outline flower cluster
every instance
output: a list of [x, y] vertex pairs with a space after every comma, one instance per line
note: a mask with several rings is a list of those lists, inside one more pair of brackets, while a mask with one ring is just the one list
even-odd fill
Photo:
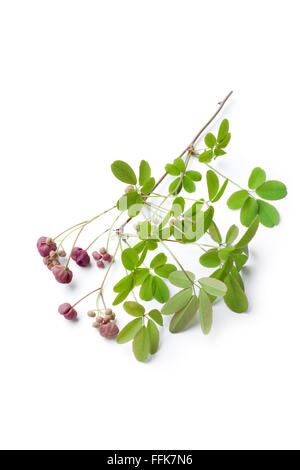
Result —
[[61, 264], [58, 258], [59, 256], [63, 257], [66, 255], [64, 251], [57, 252], [57, 246], [53, 239], [49, 237], [41, 237], [38, 239], [37, 246], [38, 250], [41, 256], [43, 256], [43, 262], [53, 274], [56, 280], [60, 283], [67, 284], [71, 282], [73, 277], [72, 271], [65, 266], [61, 265]]
[[110, 262], [112, 258], [112, 257], [103, 246], [102, 249], [101, 247], [98, 253], [98, 251], [94, 251], [92, 254], [93, 257], [96, 262], [97, 260], [97, 265], [99, 268], [103, 268], [105, 267], [105, 263], [103, 262]]
[[61, 315], [63, 315], [65, 319], [70, 320], [75, 320], [77, 317], [77, 313], [75, 309], [68, 303], [64, 303], [59, 306], [58, 311]]
[[79, 266], [84, 267], [88, 266], [90, 262], [90, 257], [86, 251], [79, 247], [74, 247], [72, 251], [71, 257]]
[[[95, 328], [99, 329], [100, 335], [107, 338], [112, 338], [118, 335], [119, 331], [118, 327], [113, 320], [115, 320], [115, 316], [114, 312], [110, 309], [106, 309], [105, 311], [105, 315], [103, 316], [97, 316], [92, 326]], [[95, 317], [96, 315], [94, 311], [89, 311], [88, 314], [89, 317]]]

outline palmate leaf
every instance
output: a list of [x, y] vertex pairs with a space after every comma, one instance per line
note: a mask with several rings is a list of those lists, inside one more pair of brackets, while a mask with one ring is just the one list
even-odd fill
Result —
[[177, 158], [175, 159], [174, 159], [173, 163], [178, 169], [182, 174], [185, 170], [185, 163], [182, 158]]
[[218, 250], [216, 249], [212, 249], [208, 251], [200, 257], [199, 261], [203, 266], [211, 268], [216, 267], [220, 265], [220, 259], [218, 255]]
[[186, 171], [185, 175], [189, 177], [192, 181], [198, 182], [201, 181], [202, 177], [202, 176], [198, 171], [188, 170], [190, 171]]
[[153, 277], [152, 275], [148, 275], [144, 281], [141, 287], [139, 294], [141, 299], [145, 301], [149, 301], [153, 299]]
[[153, 270], [154, 269], [165, 264], [167, 260], [167, 256], [163, 253], [160, 253], [154, 257], [150, 264], [150, 266]]
[[226, 235], [226, 240], [225, 240], [227, 245], [229, 245], [233, 243], [238, 236], [239, 232], [239, 228], [235, 225], [232, 225], [228, 230], [227, 234]]
[[213, 156], [213, 151], [211, 150], [207, 150], [200, 154], [198, 158], [199, 162], [206, 163], [210, 162], [212, 160]]
[[185, 175], [183, 178], [183, 186], [186, 192], [190, 193], [195, 192], [196, 188], [195, 183], [193, 181], [189, 176]]
[[181, 171], [173, 164], [166, 164], [165, 169], [167, 173], [173, 176], [177, 176], [180, 175]]
[[130, 288], [133, 284], [134, 280], [134, 275], [132, 274], [126, 276], [117, 283], [113, 288], [114, 292], [119, 293], [125, 291]]
[[212, 149], [215, 145], [216, 145], [217, 141], [216, 137], [211, 133], [208, 133], [205, 137], [204, 139], [206, 146]]
[[114, 161], [111, 166], [111, 169], [115, 177], [121, 181], [129, 184], [136, 185], [137, 183], [137, 179], [135, 174], [133, 170], [126, 162], [120, 160]]
[[145, 182], [141, 189], [141, 192], [144, 194], [150, 194], [153, 189], [155, 185], [155, 179], [153, 177], [149, 177]]
[[219, 129], [217, 139], [218, 142], [220, 142], [228, 135], [229, 129], [229, 123], [228, 119], [224, 119], [221, 123]]
[[176, 266], [172, 264], [167, 264], [154, 268], [155, 273], [159, 276], [162, 277], [169, 279], [168, 278], [169, 276], [172, 272], [177, 270]]
[[228, 183], [228, 179], [226, 179], [223, 184], [222, 186], [215, 197], [212, 201], [214, 203], [220, 200], [224, 193], [227, 187]]
[[223, 243], [222, 242], [222, 237], [218, 228], [215, 222], [213, 220], [211, 223], [208, 231], [210, 236], [212, 239], [214, 241], [219, 244]]

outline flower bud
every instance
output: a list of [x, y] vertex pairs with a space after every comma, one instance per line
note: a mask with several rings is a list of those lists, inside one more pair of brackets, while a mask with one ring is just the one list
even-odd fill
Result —
[[74, 247], [72, 251], [71, 257], [79, 266], [83, 267], [87, 266], [90, 262], [90, 258], [87, 252], [81, 248], [79, 247]]
[[99, 261], [98, 260], [97, 265], [99, 268], [104, 268], [105, 266], [103, 262], [104, 261]]
[[101, 247], [99, 251], [101, 255], [105, 254], [107, 252], [106, 249], [107, 248]]
[[92, 325], [92, 327], [97, 328], [101, 327], [99, 326], [101, 325], [97, 322], [94, 322]]
[[90, 311], [87, 312], [87, 315], [92, 318], [94, 318], [96, 316], [95, 312], [90, 310]]
[[58, 283], [67, 284], [71, 282], [73, 277], [73, 274], [71, 270], [61, 265], [55, 265], [51, 270], [54, 276]]
[[96, 251], [95, 250], [92, 254], [92, 255], [94, 259], [95, 260], [100, 260], [102, 258], [101, 254]]
[[105, 337], [106, 338], [112, 338], [119, 334], [119, 329], [117, 325], [113, 322], [110, 322], [105, 324], [103, 323], [101, 324], [99, 329], [101, 336]]
[[57, 258], [57, 252], [53, 250], [51, 250], [49, 256], [52, 260], [53, 259]]
[[111, 319], [110, 315], [105, 315], [103, 319], [103, 323], [107, 324], [110, 320]]
[[103, 256], [103, 260], [106, 261], [111, 261], [111, 255], [107, 253], [106, 252]]
[[[37, 242], [37, 247], [40, 254], [40, 255], [44, 257], [49, 256], [50, 252], [52, 251], [56, 251], [57, 247], [55, 243], [51, 238], [47, 237], [40, 237]], [[47, 240], [52, 242], [49, 245], [47, 242]]]
[[77, 313], [75, 309], [68, 303], [63, 303], [65, 304], [61, 304], [58, 309], [59, 313], [64, 316], [65, 319], [70, 320], [75, 320], [77, 317]]
[[96, 319], [96, 322], [100, 324], [101, 323], [103, 322], [103, 317], [102, 316], [98, 316]]
[[59, 256], [61, 257], [65, 257], [66, 255], [66, 254], [65, 250], [60, 250], [58, 253]]
[[113, 310], [109, 308], [105, 310], [105, 314], [109, 316], [114, 312], [111, 311]]
[[59, 259], [53, 259], [48, 256], [46, 257], [44, 257], [43, 260], [44, 264], [46, 265], [49, 270], [53, 270], [51, 269], [56, 265], [60, 265], [59, 261], [57, 260]]
[[130, 185], [126, 187], [125, 192], [126, 194], [134, 191], [135, 189], [133, 185]]

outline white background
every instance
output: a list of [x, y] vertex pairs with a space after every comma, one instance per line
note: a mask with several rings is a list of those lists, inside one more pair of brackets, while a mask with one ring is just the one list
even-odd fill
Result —
[[[1, 313], [0, 336], [1, 359], [0, 448], [49, 449], [145, 449], [284, 449], [300, 447], [299, 429], [300, 407], [299, 351], [300, 347], [298, 215], [299, 211], [299, 67], [299, 1], [195, 1], [191, 0], [31, 1], [0, 1], [1, 264]], [[198, 324], [181, 335], [170, 335], [165, 328], [158, 354], [144, 365], [135, 361], [129, 346], [103, 340], [84, 313], [94, 305], [92, 298], [79, 309], [80, 321], [72, 325], [56, 313], [59, 303], [72, 301], [98, 285], [103, 274], [94, 267], [85, 271], [73, 265], [75, 281], [70, 287], [57, 284], [36, 251], [36, 239], [42, 235], [52, 235], [112, 205], [124, 189], [110, 173], [110, 162], [122, 158], [136, 168], [141, 157], [150, 161], [156, 177], [160, 177], [164, 165], [179, 154], [231, 88], [235, 93], [216, 123], [226, 115], [230, 121], [232, 137], [228, 156], [219, 159], [215, 166], [245, 186], [251, 169], [258, 165], [266, 169], [269, 179], [281, 179], [288, 185], [289, 197], [276, 205], [282, 214], [281, 225], [273, 230], [262, 227], [252, 245], [251, 260], [244, 276], [250, 303], [249, 314], [238, 316], [221, 304], [215, 307], [215, 324], [210, 337], [203, 337]], [[186, 265], [193, 256], [197, 270], [203, 273], [197, 261], [200, 252], [185, 252], [181, 258]], [[99, 222], [82, 239], [88, 241], [111, 220]], [[119, 275], [118, 264], [108, 282], [107, 297], [112, 299], [111, 290]], [[238, 220], [238, 214], [227, 211], [223, 230]], [[120, 327], [129, 319], [120, 306], [116, 310]]]

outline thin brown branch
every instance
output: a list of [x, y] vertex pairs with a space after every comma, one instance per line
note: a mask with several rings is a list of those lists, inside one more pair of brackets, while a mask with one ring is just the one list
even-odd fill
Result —
[[[179, 156], [178, 158], [181, 158], [185, 153], [189, 151], [193, 151], [194, 147], [195, 144], [201, 135], [204, 131], [211, 123], [216, 117], [219, 113], [227, 101], [230, 97], [234, 91], [230, 91], [227, 96], [222, 100], [224, 101], [218, 102], [219, 106], [217, 110], [213, 115], [207, 122], [200, 130], [196, 135], [191, 142], [182, 152]], [[133, 217], [129, 217], [119, 228], [116, 232], [122, 233], [124, 229], [125, 226], [129, 223], [132, 218]], [[150, 194], [158, 187], [165, 178], [167, 175], [167, 173], [164, 173], [160, 179], [157, 182], [153, 188], [151, 193], [148, 194]]]

